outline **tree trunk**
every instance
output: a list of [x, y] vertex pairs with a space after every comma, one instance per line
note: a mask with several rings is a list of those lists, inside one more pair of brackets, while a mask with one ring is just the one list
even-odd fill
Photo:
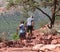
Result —
[[54, 24], [55, 20], [55, 14], [56, 8], [57, 0], [54, 0], [54, 7], [52, 13], [52, 19], [50, 24], [50, 28], [52, 28]]

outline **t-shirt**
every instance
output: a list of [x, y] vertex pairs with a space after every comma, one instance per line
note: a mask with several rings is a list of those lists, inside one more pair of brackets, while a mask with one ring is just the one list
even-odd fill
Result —
[[30, 17], [27, 19], [27, 26], [31, 26], [32, 25], [31, 22], [35, 19]]
[[25, 29], [24, 24], [20, 24], [19, 27], [20, 27], [20, 31], [18, 32], [22, 33], [25, 33]]

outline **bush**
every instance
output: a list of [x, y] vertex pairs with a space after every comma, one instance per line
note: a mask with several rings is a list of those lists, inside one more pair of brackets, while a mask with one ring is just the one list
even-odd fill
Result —
[[12, 36], [13, 40], [18, 40], [19, 38], [19, 34], [18, 36], [15, 32]]

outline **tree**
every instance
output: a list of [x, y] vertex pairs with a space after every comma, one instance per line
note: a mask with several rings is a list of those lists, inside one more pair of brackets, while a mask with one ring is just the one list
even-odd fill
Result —
[[[59, 1], [60, 3], [60, 0], [42, 0], [39, 2], [38, 2], [35, 0], [18, 0], [20, 1], [16, 0], [14, 1], [17, 1], [13, 3], [16, 5], [19, 5], [24, 7], [24, 10], [28, 12], [29, 11], [35, 11], [35, 9], [37, 9], [47, 16], [48, 17], [50, 21], [50, 25], [49, 28], [52, 28], [54, 24], [56, 15], [56, 11], [57, 13], [60, 9], [60, 7], [57, 6], [60, 6]], [[39, 7], [42, 5], [44, 7], [48, 6], [53, 7], [52, 10], [52, 17], [50, 16], [46, 13]], [[12, 4], [12, 6], [13, 6], [13, 5]]]
[[51, 29], [53, 24], [54, 26], [55, 18], [55, 14], [57, 2], [57, 0], [54, 0], [54, 4], [53, 2], [54, 6], [52, 14], [51, 22], [50, 26], [51, 24]]

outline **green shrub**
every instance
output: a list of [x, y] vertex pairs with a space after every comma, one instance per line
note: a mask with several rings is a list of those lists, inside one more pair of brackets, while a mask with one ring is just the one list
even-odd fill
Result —
[[19, 38], [19, 34], [18, 36], [15, 32], [12, 36], [13, 41], [14, 40], [18, 40]]

